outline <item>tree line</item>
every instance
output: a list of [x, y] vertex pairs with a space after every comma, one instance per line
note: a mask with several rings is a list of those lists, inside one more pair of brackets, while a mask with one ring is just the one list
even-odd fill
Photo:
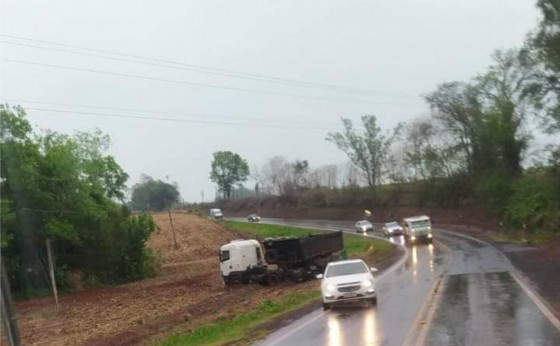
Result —
[[[381, 129], [375, 115], [362, 115], [360, 127], [347, 118], [342, 118], [343, 131], [329, 133], [325, 139], [347, 154], [351, 163], [350, 170], [332, 165], [311, 169], [307, 160], [290, 161], [280, 156], [272, 157], [260, 168], [254, 167], [252, 177], [256, 182], [254, 195], [267, 194], [290, 196], [308, 201], [316, 206], [331, 206], [343, 200], [352, 203], [350, 196], [359, 199], [362, 183], [368, 186], [365, 193], [373, 196], [369, 201], [381, 205], [402, 203], [401, 196], [404, 189], [414, 196], [403, 203], [418, 205], [457, 206], [475, 204], [484, 205], [500, 215], [510, 227], [560, 231], [560, 145], [553, 143], [544, 148], [531, 148], [532, 140], [547, 135], [557, 136], [560, 131], [560, 3], [556, 0], [538, 0], [537, 5], [543, 16], [536, 29], [528, 34], [524, 47], [496, 51], [487, 70], [466, 81], [445, 82], [423, 97], [431, 111], [429, 116], [419, 117], [407, 123], [401, 123], [387, 131]], [[531, 149], [538, 151], [540, 155], [532, 155]], [[322, 193], [331, 189], [335, 194]], [[539, 129], [531, 131], [535, 123]]]

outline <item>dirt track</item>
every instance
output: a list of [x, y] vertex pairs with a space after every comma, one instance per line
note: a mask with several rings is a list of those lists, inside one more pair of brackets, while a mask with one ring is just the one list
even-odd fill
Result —
[[62, 296], [59, 309], [55, 311], [53, 299], [49, 298], [31, 300], [15, 304], [23, 343], [29, 345], [118, 345], [145, 344], [172, 331], [186, 331], [203, 322], [249, 309], [255, 302], [256, 295], [263, 298], [279, 294], [280, 289], [268, 289], [255, 285], [251, 285], [232, 290], [225, 290], [219, 274], [217, 254], [221, 245], [238, 236], [217, 224], [203, 218], [188, 214], [174, 213], [173, 217], [179, 249], [174, 248], [168, 214], [154, 214], [158, 228], [149, 241], [149, 247], [160, 252], [163, 260], [161, 274], [156, 278], [114, 287], [85, 290]]

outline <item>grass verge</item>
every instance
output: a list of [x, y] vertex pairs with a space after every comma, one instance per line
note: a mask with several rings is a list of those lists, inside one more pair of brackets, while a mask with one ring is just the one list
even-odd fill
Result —
[[[383, 259], [391, 250], [393, 245], [386, 241], [361, 235], [343, 234], [343, 238], [345, 249], [349, 257], [363, 258], [369, 261], [377, 261]], [[307, 229], [287, 226], [239, 222], [235, 221], [226, 221], [225, 225], [238, 231], [247, 232], [258, 238], [292, 236], [300, 237], [321, 232]]]
[[491, 236], [492, 241], [499, 242], [518, 244], [526, 245], [530, 244], [537, 245], [549, 243], [553, 240], [558, 238], [558, 234], [551, 232], [544, 231], [540, 232], [531, 233], [519, 231], [517, 232], [506, 232]]
[[[320, 294], [316, 287], [310, 287], [306, 289], [288, 293], [282, 297], [274, 300], [267, 299], [259, 301], [252, 310], [237, 316], [232, 316], [214, 323], [201, 326], [186, 334], [176, 334], [171, 336], [157, 345], [164, 346], [193, 345], [230, 345], [247, 344], [249, 340], [266, 335], [267, 331], [262, 326], [284, 314], [294, 311], [319, 298]], [[394, 245], [382, 240], [356, 235], [344, 234], [344, 244], [348, 257], [361, 258], [374, 263], [388, 257]], [[226, 221], [225, 226], [243, 232], [252, 237], [260, 238], [288, 236], [303, 236], [318, 233], [319, 231], [287, 226], [260, 224], [251, 224], [243, 222]], [[294, 289], [298, 286], [294, 285]]]
[[189, 334], [182, 334], [172, 335], [159, 345], [163, 346], [196, 345], [221, 345], [227, 342], [230, 344], [245, 338], [249, 330], [257, 327], [282, 314], [295, 310], [305, 304], [320, 297], [319, 291], [315, 289], [308, 290], [310, 291], [291, 293], [278, 300], [265, 299], [258, 302], [253, 310], [230, 319], [202, 326], [197, 328]]

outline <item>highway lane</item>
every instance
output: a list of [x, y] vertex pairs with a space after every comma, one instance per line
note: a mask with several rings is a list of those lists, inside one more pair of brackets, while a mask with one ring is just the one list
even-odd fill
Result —
[[[376, 283], [378, 294], [378, 306], [373, 308], [366, 305], [349, 306], [326, 312], [319, 310], [272, 334], [256, 345], [401, 345], [412, 327], [418, 313], [432, 289], [437, 279], [443, 272], [449, 253], [438, 244], [413, 247], [408, 257], [397, 267], [389, 273], [381, 273]], [[354, 223], [346, 221], [320, 221], [263, 219], [262, 223], [287, 224], [295, 226], [334, 230], [341, 229], [346, 232], [354, 233]], [[391, 238], [394, 243], [404, 244], [404, 239], [400, 236]]]
[[[450, 232], [435, 231], [435, 244], [410, 247], [405, 262], [388, 273], [382, 274], [376, 284], [378, 292], [378, 306], [374, 308], [363, 306], [347, 307], [325, 312], [318, 310], [273, 333], [256, 345], [438, 345], [560, 345], [560, 330], [535, 303], [512, 275], [512, 266], [502, 254], [488, 244]], [[286, 224], [297, 226], [353, 232], [353, 222], [340, 221], [263, 219], [263, 223]], [[403, 241], [402, 236], [389, 239], [398, 243]]]

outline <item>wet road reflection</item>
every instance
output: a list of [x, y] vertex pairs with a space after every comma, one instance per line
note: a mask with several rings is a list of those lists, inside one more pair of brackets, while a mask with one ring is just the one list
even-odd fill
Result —
[[331, 314], [332, 315], [328, 315], [328, 345], [331, 346], [341, 346], [342, 344], [342, 340], [340, 324], [338, 320], [335, 316]]

